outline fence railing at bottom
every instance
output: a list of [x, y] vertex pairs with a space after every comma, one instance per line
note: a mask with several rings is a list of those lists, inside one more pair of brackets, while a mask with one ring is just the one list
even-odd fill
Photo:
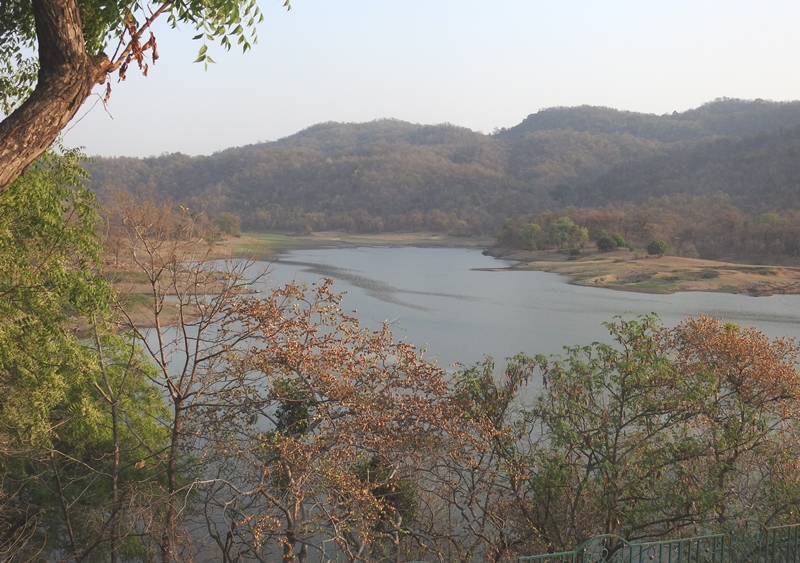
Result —
[[518, 563], [800, 563], [800, 524], [767, 528], [755, 521], [741, 521], [725, 533], [659, 541], [631, 543], [620, 537], [611, 535], [596, 536], [586, 541], [573, 551], [518, 557]]

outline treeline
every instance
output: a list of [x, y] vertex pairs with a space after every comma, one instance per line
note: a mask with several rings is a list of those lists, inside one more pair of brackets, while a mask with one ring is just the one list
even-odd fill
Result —
[[[224, 212], [239, 216], [243, 230], [304, 232], [322, 230], [364, 232], [428, 230], [462, 235], [494, 233], [505, 221], [568, 207], [623, 207], [627, 204], [714, 198], [722, 193], [727, 205], [753, 224], [766, 213], [790, 214], [799, 209], [796, 195], [800, 174], [800, 102], [781, 103], [722, 99], [682, 113], [655, 116], [595, 107], [553, 108], [534, 113], [517, 126], [487, 136], [448, 124], [425, 126], [387, 119], [363, 124], [323, 123], [279, 141], [227, 150], [199, 158], [176, 154], [141, 159], [125, 158], [98, 159], [87, 166], [93, 176], [90, 186], [105, 202], [121, 191], [172, 199], [190, 208], [214, 215]], [[737, 242], [720, 250], [716, 242], [708, 252], [750, 252], [747, 246]], [[702, 206], [707, 213], [699, 222], [718, 223], [721, 215], [710, 205]], [[705, 255], [705, 244], [691, 241], [698, 254]]]
[[[496, 234], [499, 245], [511, 248], [538, 250], [547, 249], [577, 249], [597, 245], [602, 250], [611, 250], [602, 240], [609, 235], [619, 235], [626, 246], [634, 250], [644, 250], [652, 240], [664, 240], [668, 245], [670, 254], [684, 257], [764, 263], [794, 262], [800, 255], [800, 212], [793, 210], [760, 214], [746, 214], [732, 204], [729, 198], [723, 194], [704, 197], [667, 197], [651, 200], [643, 204], [611, 205], [595, 208], [568, 207], [553, 211], [506, 220]], [[565, 246], [552, 236], [554, 224], [565, 219], [586, 231], [586, 236], [572, 239], [573, 243]]]
[[[725, 530], [738, 521], [752, 518], [770, 526], [795, 522], [800, 503], [800, 375], [797, 371], [799, 344], [707, 318], [689, 319], [675, 327], [664, 327], [655, 316], [609, 322], [610, 342], [566, 348], [560, 357], [516, 355], [498, 374], [491, 360], [449, 371], [425, 360], [422, 351], [392, 337], [391, 327], [361, 327], [326, 279], [308, 288], [293, 284], [252, 292], [263, 275], [246, 262], [219, 259], [206, 230], [220, 228], [180, 205], [128, 198], [107, 206], [102, 223], [91, 195], [81, 185], [75, 154], [42, 159], [0, 197], [0, 312], [0, 559], [63, 561], [338, 561], [363, 562], [426, 560], [511, 562], [521, 555], [572, 548], [596, 534], [614, 534], [631, 540], [684, 537]], [[586, 234], [573, 220], [559, 216], [547, 229], [551, 236]], [[114, 254], [115, 272], [102, 273], [103, 254]], [[102, 248], [96, 229], [116, 246]]]

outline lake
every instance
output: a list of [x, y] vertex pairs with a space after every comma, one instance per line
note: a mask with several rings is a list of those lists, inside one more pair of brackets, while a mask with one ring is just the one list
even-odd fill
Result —
[[754, 326], [770, 337], [785, 336], [800, 337], [800, 295], [782, 295], [759, 297], [713, 293], [685, 292], [668, 295], [653, 295], [571, 285], [560, 275], [531, 271], [486, 271], [491, 268], [505, 268], [512, 263], [483, 255], [479, 250], [454, 248], [360, 247], [293, 251], [283, 255], [271, 265], [270, 284], [283, 284], [293, 280], [310, 283], [327, 276], [335, 279], [333, 290], [345, 294], [342, 305], [343, 311], [353, 311], [363, 325], [376, 328], [385, 320], [391, 321], [395, 339], [404, 339], [427, 351], [426, 358], [445, 366], [458, 362], [468, 365], [481, 361], [485, 356], [492, 356], [499, 362], [522, 351], [529, 355], [560, 353], [564, 345], [583, 345], [598, 341], [610, 343], [608, 332], [601, 324], [619, 315], [632, 316], [656, 312], [667, 325], [674, 325], [689, 316], [708, 315], [745, 326]]

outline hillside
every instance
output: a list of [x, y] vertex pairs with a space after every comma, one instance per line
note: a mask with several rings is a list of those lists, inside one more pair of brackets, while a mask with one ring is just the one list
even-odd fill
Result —
[[719, 99], [695, 109], [680, 113], [676, 112], [660, 116], [591, 106], [549, 108], [530, 115], [517, 126], [495, 132], [496, 137], [512, 139], [540, 131], [567, 130], [597, 134], [615, 134], [627, 133], [639, 138], [668, 143], [684, 141], [698, 141], [719, 136], [746, 137], [770, 132], [797, 123], [799, 109], [798, 102], [772, 102], [760, 100], [749, 101], [734, 99]]
[[[800, 102], [776, 102], [721, 99], [689, 111], [658, 116], [598, 107], [549, 108], [530, 115], [517, 125], [486, 136], [452, 124], [420, 125], [389, 119], [360, 124], [322, 123], [275, 142], [232, 148], [209, 156], [191, 157], [179, 153], [143, 159], [102, 157], [87, 166], [93, 177], [91, 187], [106, 200], [119, 190], [167, 197], [212, 215], [227, 212], [240, 216], [244, 229], [306, 232], [330, 229], [363, 232], [430, 230], [462, 235], [494, 232], [505, 219], [520, 220], [548, 211], [574, 207], [649, 205], [655, 200], [671, 202], [724, 197], [724, 202], [743, 214], [784, 213], [800, 210], [800, 198], [795, 197], [800, 177]], [[661, 220], [650, 231], [666, 228]]]
[[646, 200], [680, 193], [697, 196], [707, 196], [720, 193], [726, 194], [734, 205], [745, 211], [762, 213], [781, 210], [796, 210], [800, 205], [798, 189], [800, 185], [800, 127], [794, 126], [750, 137], [721, 137], [707, 142], [691, 144], [667, 149], [660, 154], [620, 163], [601, 176], [576, 182], [570, 203], [595, 206], [610, 202], [642, 202]]

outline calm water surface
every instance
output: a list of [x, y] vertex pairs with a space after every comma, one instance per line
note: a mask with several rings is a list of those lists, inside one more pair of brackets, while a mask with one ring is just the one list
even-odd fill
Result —
[[334, 278], [334, 291], [344, 293], [343, 310], [354, 311], [363, 325], [377, 328], [384, 320], [392, 321], [395, 339], [404, 339], [428, 351], [426, 357], [444, 366], [457, 362], [470, 365], [490, 355], [499, 361], [521, 352], [559, 354], [564, 346], [610, 341], [602, 323], [618, 315], [631, 316], [656, 312], [667, 325], [675, 325], [687, 316], [709, 315], [745, 326], [756, 327], [770, 337], [785, 336], [800, 337], [800, 296], [752, 297], [741, 295], [689, 292], [666, 295], [651, 295], [569, 285], [563, 277], [543, 272], [487, 271], [481, 269], [506, 267], [512, 263], [482, 255], [479, 250], [463, 249], [394, 247], [362, 247], [354, 248], [295, 251], [284, 255], [271, 266], [270, 285], [281, 284], [294, 280], [310, 283], [325, 277]]

